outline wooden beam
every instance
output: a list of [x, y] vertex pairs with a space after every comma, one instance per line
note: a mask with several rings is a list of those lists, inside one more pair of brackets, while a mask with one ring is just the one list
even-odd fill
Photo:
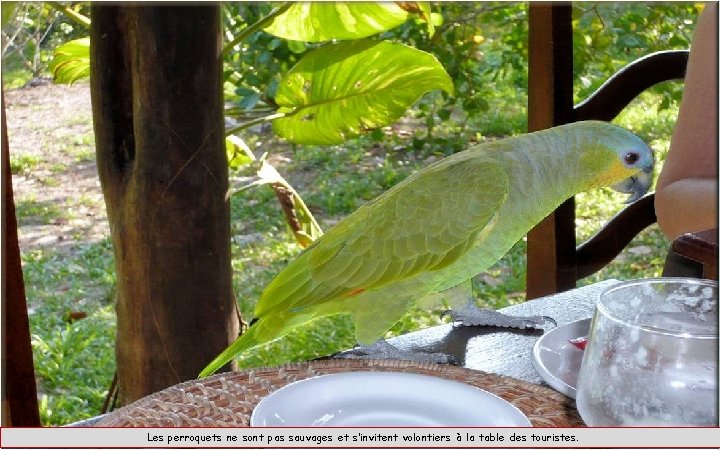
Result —
[[[573, 67], [572, 28], [572, 8], [570, 3], [531, 3], [529, 9], [529, 76], [528, 99], [528, 131], [536, 131], [573, 121], [572, 71]], [[566, 290], [575, 286], [575, 232], [574, 228], [575, 212], [574, 199], [569, 199], [528, 234], [527, 293], [528, 299]]]
[[2, 426], [39, 427], [40, 423], [34, 368], [23, 276], [22, 271], [12, 186], [4, 97], [2, 92], [2, 168], [3, 190], [2, 220], [3, 260], [3, 282], [2, 364], [5, 370], [3, 382], [4, 387], [2, 403], [3, 407]]

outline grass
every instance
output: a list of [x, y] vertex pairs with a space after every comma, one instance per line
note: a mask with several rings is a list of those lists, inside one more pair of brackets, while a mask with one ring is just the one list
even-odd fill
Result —
[[[77, 234], [72, 250], [47, 247], [24, 252], [22, 256], [30, 314], [32, 338], [40, 395], [42, 420], [45, 425], [59, 425], [96, 415], [105, 396], [114, 370], [114, 344], [115, 322], [113, 304], [115, 279], [110, 242], [82, 243], [83, 235]], [[390, 135], [378, 140], [366, 136], [344, 146], [331, 148], [298, 146], [292, 149], [273, 142], [283, 157], [277, 166], [302, 195], [325, 230], [362, 204], [446, 152], [441, 148], [415, 149], [412, 138]], [[254, 305], [263, 288], [301, 249], [292, 239], [272, 190], [266, 186], [249, 190], [231, 199], [233, 285], [244, 318], [251, 318]], [[241, 367], [266, 366], [328, 354], [355, 344], [348, 318], [338, 316], [318, 321], [284, 339], [247, 353], [240, 361]], [[501, 261], [472, 280], [473, 293], [483, 305], [498, 308], [524, 300], [526, 242], [520, 241]], [[617, 260], [601, 272], [580, 282], [584, 284], [607, 278], [624, 279], [658, 275], [669, 244], [655, 226], [640, 235]], [[655, 94], [641, 96], [616, 122], [635, 131], [657, 149], [660, 162], [665, 152], [677, 109], [657, 111]], [[588, 237], [621, 207], [624, 197], [605, 188], [578, 195], [577, 225], [580, 238]], [[16, 204], [20, 225], [51, 223], [66, 216], [67, 212], [50, 202], [32, 197]], [[388, 335], [394, 335], [440, 323], [437, 312], [418, 308], [398, 323]], [[489, 117], [468, 127], [479, 136], [493, 136], [508, 132], [500, 117]], [[62, 149], [72, 161], [89, 161], [86, 136], [75, 142], [67, 142]], [[69, 170], [73, 164], [44, 166], [45, 162], [19, 158], [14, 162], [17, 170], [51, 169], [52, 174]], [[509, 112], [507, 123], [523, 124], [524, 109]], [[79, 197], [75, 204], [91, 206], [92, 198]], [[85, 313], [88, 317], [73, 321], [68, 318], [75, 312]]]
[[61, 146], [60, 151], [68, 155], [77, 163], [92, 161], [95, 159], [94, 144], [94, 137], [92, 133], [88, 133], [83, 135], [75, 137], [72, 142]]
[[38, 200], [33, 196], [16, 203], [16, 214], [18, 218], [18, 225], [21, 226], [32, 224], [49, 224], [60, 219], [65, 218], [66, 211], [61, 210], [58, 205], [50, 201], [44, 201]]
[[32, 171], [39, 167], [42, 162], [42, 158], [38, 155], [32, 154], [19, 154], [17, 155], [13, 154], [10, 158], [10, 168], [12, 174], [20, 174]]
[[[99, 412], [114, 372], [114, 340], [115, 320], [113, 304], [115, 278], [110, 241], [106, 240], [95, 244], [79, 244], [71, 256], [59, 250], [42, 248], [26, 252], [22, 255], [35, 367], [40, 401], [41, 421], [46, 425], [60, 425], [90, 417]], [[79, 315], [87, 315], [82, 319], [72, 320]]]

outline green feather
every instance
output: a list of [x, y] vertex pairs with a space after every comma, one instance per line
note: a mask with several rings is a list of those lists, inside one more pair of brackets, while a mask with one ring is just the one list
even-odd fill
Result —
[[357, 210], [330, 230], [296, 258], [267, 286], [256, 306], [255, 317], [261, 319], [203, 370], [201, 376], [212, 373], [243, 351], [281, 337], [294, 328], [321, 317], [339, 314], [351, 314], [359, 343], [370, 343], [380, 337], [418, 301], [431, 298], [466, 281], [498, 260], [536, 224], [569, 197], [595, 186], [613, 184], [639, 171], [622, 165], [622, 152], [632, 149], [640, 153], [644, 164], [653, 164], [649, 147], [629, 132], [603, 122], [580, 122], [573, 124], [480, 145], [441, 160], [416, 173]]

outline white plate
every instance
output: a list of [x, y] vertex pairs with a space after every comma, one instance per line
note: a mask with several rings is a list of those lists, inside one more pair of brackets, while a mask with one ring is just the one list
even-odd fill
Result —
[[398, 372], [348, 372], [315, 377], [295, 382], [272, 393], [259, 402], [250, 419], [251, 426], [456, 426], [532, 426], [526, 416], [512, 404], [488, 392], [469, 385], [432, 376]]
[[534, 345], [532, 355], [532, 362], [535, 369], [546, 382], [555, 389], [571, 398], [575, 398], [577, 379], [584, 351], [571, 344], [570, 340], [588, 335], [591, 319], [583, 319], [556, 328], [540, 337]]

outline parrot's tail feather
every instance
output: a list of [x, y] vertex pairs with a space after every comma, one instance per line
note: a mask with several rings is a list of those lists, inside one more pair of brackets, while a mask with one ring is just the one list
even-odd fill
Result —
[[307, 306], [294, 311], [283, 311], [277, 314], [253, 319], [252, 323], [248, 330], [204, 368], [198, 377], [204, 377], [214, 373], [238, 355], [255, 347], [269, 343], [284, 336], [297, 327], [319, 318], [338, 314], [344, 311], [331, 302], [322, 305], [313, 307]]
[[202, 378], [211, 375], [233, 359], [238, 354], [256, 346], [262, 343], [256, 337], [257, 326], [252, 326], [235, 341], [204, 368], [199, 375], [198, 378]]

